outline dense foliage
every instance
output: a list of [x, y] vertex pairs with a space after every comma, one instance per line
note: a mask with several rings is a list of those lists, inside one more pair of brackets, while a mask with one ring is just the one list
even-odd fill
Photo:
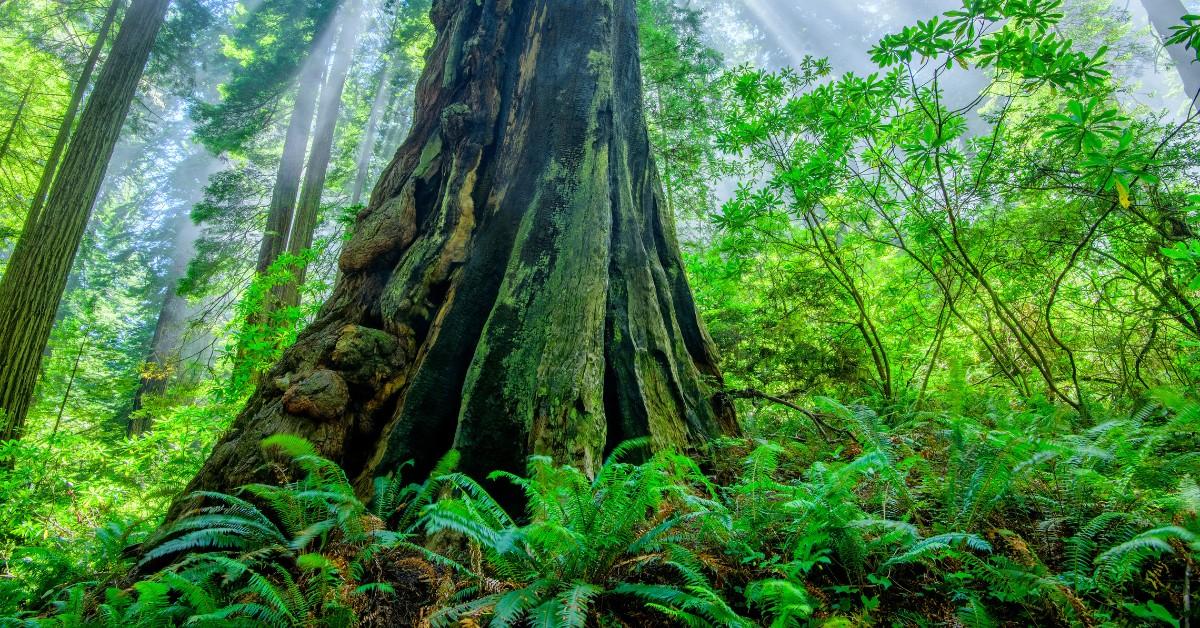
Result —
[[[485, 482], [457, 472], [454, 453], [420, 478], [405, 467], [377, 480], [371, 498], [304, 440], [280, 434], [263, 442], [278, 482], [195, 495], [185, 516], [160, 529], [162, 517], [251, 392], [318, 309], [336, 274], [334, 259], [365, 193], [403, 139], [431, 30], [428, 0], [364, 2], [364, 35], [354, 43], [311, 245], [261, 262], [305, 72], [327, 80], [329, 41], [346, 18], [342, 3], [196, 0], [173, 5], [85, 238], [53, 334], [25, 436], [0, 446], [0, 625], [544, 626], [1185, 625], [1199, 617], [1191, 593], [1200, 544], [1200, 167], [1198, 94], [1177, 111], [1147, 106], [1127, 68], [1156, 62], [1121, 10], [1090, 0], [974, 0], [883, 37], [869, 49], [871, 73], [851, 74], [825, 58], [797, 57], [778, 70], [730, 62], [718, 51], [737, 29], [761, 29], [723, 1], [638, 0], [646, 115], [666, 203], [676, 218], [693, 289], [715, 342], [745, 435], [716, 442], [705, 452], [652, 451], [644, 439], [618, 446], [596, 472], [532, 457], [525, 475], [498, 472]], [[38, 187], [41, 171], [90, 49], [105, 50], [107, 3], [0, 0], [0, 273]], [[1200, 16], [1182, 16], [1171, 42], [1200, 62]], [[525, 510], [500, 505], [516, 489]]]

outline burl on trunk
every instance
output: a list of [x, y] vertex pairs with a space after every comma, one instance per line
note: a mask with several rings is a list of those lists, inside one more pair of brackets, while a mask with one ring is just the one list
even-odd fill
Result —
[[651, 159], [643, 112], [634, 0], [440, 0], [431, 11], [438, 35], [417, 91], [414, 129], [382, 177], [340, 258], [341, 279], [316, 320], [272, 370], [193, 482], [191, 489], [226, 489], [260, 478], [264, 467], [259, 442], [274, 433], [303, 435], [344, 468], [363, 493], [376, 475], [385, 475], [410, 458], [426, 471], [451, 448], [460, 450], [463, 470], [478, 476], [496, 469], [520, 470], [531, 453], [593, 469], [613, 445], [645, 435], [657, 446], [695, 447], [716, 436], [737, 431], [732, 408], [723, 396], [714, 348], [698, 317]]

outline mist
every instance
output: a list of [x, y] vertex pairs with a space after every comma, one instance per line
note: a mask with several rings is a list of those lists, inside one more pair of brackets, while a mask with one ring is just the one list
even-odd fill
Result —
[[[850, 72], [861, 75], [879, 71], [870, 59], [869, 50], [882, 36], [962, 6], [957, 0], [848, 0], [840, 2], [815, 2], [811, 0], [693, 0], [692, 4], [709, 11], [710, 43], [724, 54], [731, 65], [747, 63], [772, 70], [795, 65], [806, 56], [830, 59], [835, 76]], [[1148, 20], [1145, 9], [1139, 0], [1064, 0], [1064, 29], [1080, 19], [1086, 12], [1103, 13], [1114, 28], [1106, 33], [1063, 33], [1089, 53], [1106, 44], [1113, 55], [1133, 57], [1118, 64], [1116, 76], [1125, 86], [1125, 102], [1167, 112], [1174, 118], [1186, 113], [1191, 99], [1185, 95], [1178, 74]], [[973, 77], [956, 83], [955, 90], [969, 99], [987, 80], [975, 72]], [[1192, 12], [1200, 10], [1200, 0], [1187, 0], [1184, 4]]]

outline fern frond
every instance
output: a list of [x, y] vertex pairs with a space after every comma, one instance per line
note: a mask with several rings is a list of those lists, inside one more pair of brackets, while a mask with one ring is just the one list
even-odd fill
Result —
[[593, 599], [603, 591], [600, 587], [586, 583], [576, 583], [557, 596], [560, 612], [558, 617], [559, 625], [569, 628], [584, 628], [588, 620], [590, 606]]
[[916, 543], [904, 553], [894, 557], [885, 562], [885, 566], [891, 566], [922, 561], [928, 558], [934, 558], [946, 551], [953, 549], [953, 545], [962, 545], [979, 552], [988, 553], [992, 552], [992, 546], [986, 541], [977, 535], [962, 533], [948, 533], [926, 538]]

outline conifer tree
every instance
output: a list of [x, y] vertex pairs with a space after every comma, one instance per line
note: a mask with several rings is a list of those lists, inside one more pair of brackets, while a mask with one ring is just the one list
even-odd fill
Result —
[[654, 168], [643, 114], [635, 0], [588, 2], [482, 0], [478, 2], [435, 2], [431, 16], [438, 34], [418, 90], [413, 131], [379, 182], [340, 257], [340, 279], [319, 315], [267, 376], [191, 484], [192, 489], [228, 489], [263, 476], [265, 465], [259, 444], [267, 434], [288, 433], [305, 437], [342, 466], [365, 493], [372, 479], [413, 458], [426, 471], [451, 447], [461, 451], [464, 471], [480, 476], [497, 469], [521, 470], [528, 454], [540, 453], [594, 470], [613, 445], [643, 435], [659, 446], [700, 447], [710, 438], [736, 431], [732, 409], [724, 398], [713, 345], [698, 317]]
[[[298, 256], [311, 247], [318, 227], [320, 205], [332, 154], [344, 89], [361, 27], [362, 9], [360, 0], [349, 0], [345, 6], [337, 47], [328, 71], [328, 76], [321, 87], [320, 104], [302, 187], [287, 245], [287, 252]], [[294, 306], [300, 303], [299, 287], [305, 281], [306, 265], [295, 269], [295, 280], [282, 289], [281, 304]]]
[[127, 12], [66, 153], [44, 211], [22, 233], [0, 284], [0, 409], [6, 414], [0, 440], [20, 438], [53, 322], [73, 262], [114, 149], [156, 37], [164, 21], [170, 0], [134, 0]]

